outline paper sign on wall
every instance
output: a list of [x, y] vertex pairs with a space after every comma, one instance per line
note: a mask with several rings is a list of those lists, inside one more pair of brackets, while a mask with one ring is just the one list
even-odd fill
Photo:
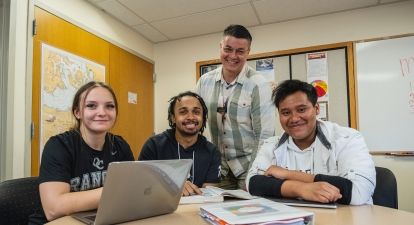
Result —
[[318, 96], [318, 101], [324, 101], [329, 102], [328, 74], [327, 59], [327, 52], [317, 52], [315, 53], [310, 53], [306, 54], [307, 66], [307, 76], [308, 82], [314, 86], [317, 92]]
[[133, 92], [128, 92], [128, 103], [131, 104], [137, 104], [137, 93]]

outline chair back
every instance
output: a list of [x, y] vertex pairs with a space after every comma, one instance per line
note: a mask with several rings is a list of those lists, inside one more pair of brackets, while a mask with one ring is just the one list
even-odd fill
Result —
[[26, 177], [28, 178], [23, 178], [8, 180], [4, 181], [0, 183], [0, 225], [6, 224], [9, 225], [17, 225], [28, 224], [29, 216], [35, 213], [42, 212], [37, 177]]
[[398, 201], [397, 186], [397, 182], [395, 177], [392, 171], [386, 168], [380, 167], [375, 167], [376, 171], [376, 185], [373, 196], [373, 204], [392, 208], [398, 209]]

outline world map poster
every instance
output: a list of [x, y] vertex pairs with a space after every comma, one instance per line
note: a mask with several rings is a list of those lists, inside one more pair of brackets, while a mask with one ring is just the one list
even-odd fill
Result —
[[50, 137], [68, 130], [73, 126], [75, 121], [72, 115], [71, 110], [73, 98], [77, 90], [84, 84], [92, 80], [105, 82], [105, 66], [94, 62], [71, 53], [51, 46], [42, 42], [41, 53], [41, 85], [40, 140], [40, 154], [42, 153], [44, 145]]

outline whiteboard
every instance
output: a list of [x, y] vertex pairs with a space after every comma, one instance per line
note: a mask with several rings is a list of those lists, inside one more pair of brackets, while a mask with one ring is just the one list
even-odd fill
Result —
[[414, 36], [368, 42], [356, 43], [357, 90], [358, 114], [359, 129], [362, 133], [371, 151], [414, 151]]

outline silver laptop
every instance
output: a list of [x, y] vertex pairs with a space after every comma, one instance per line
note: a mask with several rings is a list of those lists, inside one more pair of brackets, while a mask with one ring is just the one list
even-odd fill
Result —
[[103, 225], [120, 223], [150, 217], [170, 213], [176, 210], [181, 196], [183, 187], [190, 170], [192, 163], [192, 159], [183, 159], [179, 160], [164, 160], [142, 161], [114, 162], [109, 164], [108, 169], [100, 202], [97, 211], [84, 212], [73, 214], [73, 217], [87, 224]]

